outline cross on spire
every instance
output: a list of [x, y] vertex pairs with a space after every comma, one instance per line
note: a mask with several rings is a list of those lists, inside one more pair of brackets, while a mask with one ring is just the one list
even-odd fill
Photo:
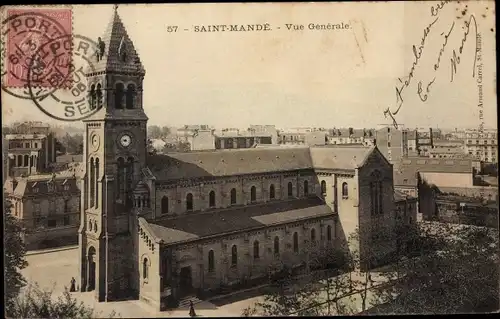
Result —
[[114, 8], [115, 13], [116, 13], [118, 8], [118, 4], [114, 4], [113, 8]]

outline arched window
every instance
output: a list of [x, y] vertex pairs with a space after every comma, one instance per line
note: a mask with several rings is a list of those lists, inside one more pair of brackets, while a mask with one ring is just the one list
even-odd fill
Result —
[[93, 84], [92, 83], [89, 94], [89, 99], [90, 109], [93, 110], [95, 109], [96, 105], [96, 96], [95, 85]]
[[210, 250], [208, 254], [208, 272], [213, 272], [215, 269], [214, 255], [214, 251], [212, 250]]
[[309, 193], [308, 185], [308, 181], [306, 179], [304, 182], [304, 194], [306, 197]]
[[235, 245], [232, 246], [231, 262], [231, 266], [233, 266], [233, 267], [237, 265], [237, 258], [238, 260], [237, 251], [237, 246]]
[[97, 99], [96, 105], [98, 109], [102, 107], [103, 105], [103, 95], [101, 85], [102, 84], [98, 84], [96, 88], [96, 101]]
[[91, 158], [90, 163], [90, 202], [89, 206], [94, 208], [95, 192], [95, 169], [94, 160], [95, 159]]
[[342, 185], [342, 195], [343, 199], [347, 199], [348, 197], [348, 185], [345, 181]]
[[274, 239], [274, 252], [275, 256], [278, 256], [280, 252], [279, 239], [279, 238], [277, 235]]
[[164, 214], [168, 214], [169, 212], [169, 202], [168, 197], [164, 196], [163, 196], [161, 200], [161, 213]]
[[299, 251], [299, 245], [298, 234], [296, 231], [293, 235], [293, 251], [296, 253], [300, 252]]
[[213, 191], [212, 190], [209, 194], [209, 207], [215, 207], [216, 203], [215, 205], [215, 192]]
[[273, 184], [270, 185], [269, 195], [270, 199], [275, 199], [275, 188]]
[[24, 155], [24, 166], [27, 167], [29, 166], [29, 155]]
[[126, 108], [128, 109], [132, 109], [134, 108], [135, 96], [136, 92], [135, 91], [135, 87], [133, 84], [129, 84], [127, 87], [126, 96]]
[[149, 259], [145, 258], [143, 260], [143, 279], [147, 279], [148, 277], [148, 260]]
[[124, 87], [123, 83], [117, 83], [115, 87], [115, 108], [118, 109], [123, 109], [124, 107], [123, 103], [124, 91]]
[[99, 158], [96, 158], [95, 161], [95, 207], [98, 208], [99, 206], [99, 186], [98, 188], [99, 182]]
[[17, 160], [18, 158], [17, 165], [18, 167], [22, 167], [23, 165], [23, 157], [22, 155], [18, 155]]
[[328, 225], [327, 228], [327, 240], [330, 241], [332, 240], [332, 229], [331, 225]]
[[191, 211], [193, 210], [193, 195], [190, 193], [188, 193], [186, 197], [186, 210]]
[[288, 185], [288, 197], [292, 197], [293, 195], [293, 186], [292, 182], [289, 182]]
[[232, 189], [231, 190], [230, 194], [231, 200], [231, 204], [233, 204], [231, 205], [236, 204], [236, 189], [234, 188]]
[[253, 186], [251, 188], [251, 202], [255, 202], [256, 200], [256, 188], [257, 187]]
[[260, 258], [259, 253], [259, 243], [256, 239], [256, 241], [254, 241], [253, 248], [253, 253], [254, 259], [258, 259]]
[[312, 228], [310, 234], [311, 238], [311, 242], [314, 244], [316, 241], [316, 233], [315, 228]]
[[321, 181], [321, 192], [322, 196], [325, 196], [326, 194], [326, 181], [322, 180], [324, 181]]

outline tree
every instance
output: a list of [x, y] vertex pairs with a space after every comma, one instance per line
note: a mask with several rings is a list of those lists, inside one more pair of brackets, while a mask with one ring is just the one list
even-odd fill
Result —
[[300, 316], [309, 316], [318, 315], [317, 308], [313, 306], [316, 301], [317, 291], [308, 283], [302, 283], [296, 278], [292, 277], [292, 270], [285, 266], [282, 269], [274, 273], [270, 277], [269, 293], [264, 296], [264, 300], [254, 305], [243, 310], [242, 316], [251, 316], [255, 315], [264, 316], [285, 316], [294, 314]]
[[11, 204], [9, 200], [4, 200], [4, 219], [5, 223], [4, 236], [5, 276], [5, 286], [6, 308], [7, 312], [11, 309], [13, 304], [21, 289], [26, 285], [26, 281], [20, 271], [29, 265], [28, 264], [25, 258], [26, 248], [24, 244], [22, 236], [23, 228], [19, 221], [11, 213]]
[[[86, 306], [83, 302], [79, 302], [65, 289], [64, 293], [56, 298], [53, 295], [53, 290], [42, 290], [36, 285], [29, 285], [22, 295], [16, 299], [10, 312], [9, 317], [18, 318], [91, 318], [103, 317], [98, 313], [95, 313], [91, 307]], [[113, 311], [109, 316], [109, 318], [114, 318], [117, 314]]]
[[457, 225], [433, 222], [422, 222], [413, 236], [411, 257], [399, 263], [399, 268], [393, 271], [397, 273], [398, 280], [392, 280], [390, 284], [378, 290], [377, 294], [385, 306], [373, 310], [374, 313], [431, 313], [435, 314], [446, 313], [489, 311], [498, 309], [498, 271], [499, 267], [498, 254], [498, 231], [489, 228], [464, 225]]
[[158, 126], [156, 125], [152, 125], [148, 127], [148, 137], [152, 139], [158, 139], [162, 137], [162, 129]]
[[151, 139], [148, 139], [147, 142], [147, 150], [149, 155], [156, 155], [157, 153], [157, 151], [153, 144]]
[[66, 135], [62, 137], [61, 142], [63, 149], [67, 152], [65, 153], [74, 154], [83, 154], [83, 135], [81, 134], [77, 134], [71, 135], [67, 132]]
[[161, 133], [163, 137], [165, 137], [171, 134], [171, 129], [169, 127], [165, 126], [164, 125], [161, 129]]

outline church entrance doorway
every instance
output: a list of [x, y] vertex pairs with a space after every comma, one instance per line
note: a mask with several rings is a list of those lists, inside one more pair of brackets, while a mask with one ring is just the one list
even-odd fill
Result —
[[180, 271], [179, 284], [179, 288], [181, 297], [190, 294], [192, 291], [192, 271], [190, 266], [185, 266], [187, 267], [182, 267]]
[[88, 257], [88, 286], [87, 291], [91, 291], [95, 289], [96, 275], [96, 266], [95, 257], [96, 253], [95, 248], [91, 247], [89, 248]]

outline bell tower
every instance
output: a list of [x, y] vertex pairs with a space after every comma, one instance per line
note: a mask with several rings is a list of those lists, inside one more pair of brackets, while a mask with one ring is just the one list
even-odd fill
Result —
[[147, 141], [146, 131], [148, 119], [143, 109], [142, 96], [142, 87], [145, 71], [132, 42], [128, 35], [115, 6], [112, 18], [102, 38], [98, 38], [96, 53], [86, 71], [89, 107], [95, 111], [91, 116], [85, 119], [84, 154], [85, 175], [82, 181], [81, 194], [81, 224], [79, 229], [80, 279], [80, 291], [95, 291], [98, 301], [118, 300], [135, 294], [138, 273], [135, 266], [137, 260], [135, 255], [134, 236], [137, 232], [137, 219], [132, 210], [132, 191], [141, 177], [141, 171], [146, 165]]

